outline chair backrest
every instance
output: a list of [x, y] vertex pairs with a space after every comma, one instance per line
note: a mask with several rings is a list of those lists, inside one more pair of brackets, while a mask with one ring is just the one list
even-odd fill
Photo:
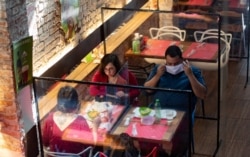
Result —
[[86, 148], [82, 151], [78, 153], [69, 153], [57, 152], [53, 152], [48, 150], [44, 148], [43, 150], [45, 155], [48, 155], [54, 157], [81, 157], [83, 154], [88, 153], [88, 157], [92, 157], [93, 148], [94, 147], [90, 146]]
[[99, 151], [95, 153], [93, 157], [109, 157], [107, 155], [102, 152]]
[[[219, 33], [218, 29], [209, 29], [205, 31], [195, 31], [194, 33], [194, 37], [196, 42], [200, 42], [204, 41], [207, 37], [211, 37], [218, 38], [218, 33]], [[222, 38], [230, 44], [231, 44], [232, 40], [232, 34], [230, 33], [225, 33], [225, 32], [221, 30], [220, 32], [221, 38]]]
[[[220, 63], [220, 68], [222, 68], [226, 66], [229, 60], [229, 56], [230, 48], [231, 48], [229, 42], [225, 40], [227, 39], [221, 38], [220, 37], [221, 43], [222, 41], [224, 45], [223, 48], [224, 48], [222, 52], [221, 51], [220, 61], [221, 65]], [[218, 68], [218, 61], [216, 62], [210, 63], [209, 61], [208, 63], [202, 62], [192, 62], [193, 65], [201, 69], [206, 70], [217, 70]], [[218, 36], [208, 36], [204, 37], [201, 41], [200, 39], [200, 42], [205, 42], [207, 40], [218, 40]], [[209, 51], [208, 52], [209, 54]]]
[[[225, 48], [220, 57], [221, 68], [225, 66], [228, 63], [229, 59], [229, 54], [231, 46], [230, 47], [232, 39], [232, 34], [230, 33], [225, 33], [225, 32], [221, 30], [220, 33], [220, 40], [225, 44]], [[196, 42], [205, 42], [209, 40], [217, 40], [217, 43], [219, 39], [218, 32], [219, 32], [218, 29], [209, 29], [205, 31], [195, 31], [194, 33], [194, 37]], [[217, 65], [213, 65], [211, 63], [209, 67], [206, 68], [211, 69], [216, 69]], [[214, 64], [218, 64], [218, 62]]]
[[157, 157], [158, 148], [155, 146], [150, 153], [142, 157]]
[[165, 36], [178, 38], [180, 41], [184, 41], [186, 37], [186, 31], [174, 26], [164, 26], [160, 28], [157, 28], [153, 27], [149, 29], [150, 37], [153, 39], [160, 39], [160, 38]]

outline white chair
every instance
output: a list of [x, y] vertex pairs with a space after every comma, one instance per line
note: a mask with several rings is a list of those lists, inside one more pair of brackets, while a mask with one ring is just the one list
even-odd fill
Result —
[[82, 151], [76, 154], [74, 153], [68, 153], [58, 152], [54, 152], [50, 151], [45, 148], [43, 149], [44, 153], [44, 156], [47, 157], [45, 156], [58, 157], [80, 157], [84, 154], [86, 153], [90, 153], [88, 155], [88, 157], [92, 157], [93, 148], [94, 147], [90, 146], [86, 148]]
[[[205, 38], [207, 37], [217, 37], [218, 39], [218, 29], [208, 29], [205, 31], [195, 31], [194, 33], [194, 37], [196, 42], [202, 42], [207, 39]], [[230, 44], [231, 44], [232, 40], [232, 34], [230, 33], [225, 33], [225, 32], [221, 30], [220, 32], [221, 38], [222, 38]]]
[[[219, 67], [221, 71], [221, 91], [220, 89], [221, 95], [223, 90], [226, 87], [228, 71], [228, 67], [227, 66], [229, 59], [230, 45], [232, 40], [232, 36], [230, 33], [226, 33], [223, 31], [221, 31], [221, 35], [220, 39], [222, 47], [226, 47], [221, 52], [220, 58], [219, 56], [220, 62], [220, 67]], [[217, 29], [208, 29], [210, 30], [202, 31], [195, 31], [194, 33], [194, 37], [197, 42], [206, 42], [210, 40], [211, 41], [212, 40], [218, 42], [219, 38]], [[213, 70], [218, 70], [218, 66], [219, 60], [215, 61], [217, 62], [204, 62], [192, 61], [190, 62], [192, 65], [197, 67], [201, 69], [202, 70], [210, 70], [215, 71]], [[206, 53], [209, 53], [209, 49], [208, 52]]]
[[167, 39], [177, 39], [181, 41], [184, 41], [186, 37], [186, 32], [185, 30], [181, 30], [181, 29], [175, 26], [164, 26], [160, 28], [155, 28], [153, 27], [149, 29], [150, 37], [153, 39], [160, 39], [164, 37], [167, 37]]
[[93, 157], [109, 157], [107, 155], [102, 152], [98, 151], [99, 152], [95, 153]]
[[[220, 39], [225, 47], [224, 51], [222, 51], [220, 58], [220, 68], [222, 68], [226, 66], [229, 60], [229, 56], [230, 46], [232, 39], [232, 34], [221, 31], [221, 35]], [[214, 40], [214, 41], [218, 42], [219, 37], [218, 36], [218, 30], [216, 29], [208, 29], [210, 30], [202, 31], [195, 31], [194, 33], [194, 37], [196, 42], [206, 42], [210, 40]], [[211, 63], [213, 62], [195, 62], [197, 61], [191, 62], [194, 66], [195, 66], [203, 70], [217, 70], [218, 68], [218, 59], [217, 62]], [[208, 52], [209, 54], [209, 51]]]
[[[174, 26], [166, 26], [159, 28], [155, 28], [153, 27], [149, 29], [150, 37], [150, 38], [155, 39], [165, 39], [176, 40], [176, 39], [180, 41], [184, 41], [186, 37], [186, 31]], [[145, 61], [150, 62], [148, 63], [163, 64], [165, 63], [165, 59], [146, 58], [145, 57]]]

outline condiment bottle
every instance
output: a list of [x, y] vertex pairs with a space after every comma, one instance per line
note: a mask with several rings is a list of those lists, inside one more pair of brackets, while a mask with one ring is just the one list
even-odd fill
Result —
[[155, 114], [155, 123], [160, 123], [161, 119], [161, 107], [159, 99], [156, 99], [154, 106]]

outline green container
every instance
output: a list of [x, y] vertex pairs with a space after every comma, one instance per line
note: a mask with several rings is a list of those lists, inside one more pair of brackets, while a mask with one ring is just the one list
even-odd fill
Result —
[[134, 54], [140, 54], [140, 40], [138, 39], [134, 39], [132, 43], [132, 49]]

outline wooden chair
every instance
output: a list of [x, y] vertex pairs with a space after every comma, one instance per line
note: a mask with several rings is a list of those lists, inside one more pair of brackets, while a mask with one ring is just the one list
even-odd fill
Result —
[[45, 157], [47, 155], [53, 157], [80, 157], [84, 154], [88, 153], [88, 157], [92, 157], [93, 148], [94, 147], [90, 146], [86, 148], [82, 151], [76, 154], [74, 153], [69, 153], [57, 152], [53, 152], [46, 149], [45, 148], [43, 149]]

